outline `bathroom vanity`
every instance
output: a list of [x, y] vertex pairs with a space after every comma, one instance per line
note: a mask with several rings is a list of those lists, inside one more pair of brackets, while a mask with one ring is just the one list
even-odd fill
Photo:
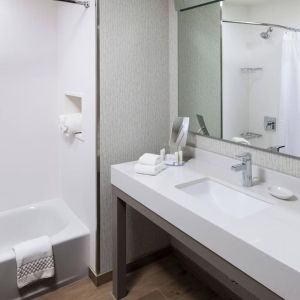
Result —
[[[117, 299], [124, 298], [127, 292], [126, 287], [126, 207], [130, 206], [167, 232], [203, 259], [225, 274], [233, 284], [241, 286], [242, 294], [238, 295], [243, 299], [299, 299], [300, 291], [300, 262], [299, 258], [300, 244], [298, 237], [300, 225], [300, 203], [297, 199], [300, 194], [299, 179], [253, 166], [254, 186], [246, 188], [241, 185], [241, 174], [232, 172], [230, 167], [235, 164], [236, 160], [197, 149], [195, 158], [186, 163], [184, 167], [170, 167], [159, 175], [154, 177], [135, 174], [133, 162], [112, 166], [111, 182], [113, 191], [114, 255], [114, 294]], [[290, 201], [282, 201], [271, 196], [268, 192], [269, 185], [280, 185], [293, 191], [295, 195]]]

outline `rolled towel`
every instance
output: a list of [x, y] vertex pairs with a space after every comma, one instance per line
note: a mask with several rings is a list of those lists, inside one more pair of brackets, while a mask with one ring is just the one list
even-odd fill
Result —
[[233, 137], [232, 140], [233, 142], [245, 145], [249, 145], [250, 147], [251, 143], [249, 141], [244, 138], [240, 137]]
[[74, 113], [76, 114], [72, 114], [62, 115], [60, 117], [60, 128], [63, 133], [67, 136], [69, 136], [73, 134], [80, 133], [82, 132], [82, 114], [80, 113]]
[[153, 166], [140, 164], [141, 163], [137, 163], [134, 168], [136, 173], [140, 174], [147, 175], [155, 176], [161, 172], [166, 169], [166, 165], [163, 163], [161, 163], [157, 165]]
[[21, 243], [13, 247], [16, 256], [17, 270], [17, 284], [18, 288], [22, 288], [36, 281], [47, 278], [54, 277], [55, 273], [54, 258], [53, 256], [52, 245], [48, 236], [44, 236], [39, 238], [38, 238]]
[[162, 156], [154, 154], [146, 153], [140, 157], [138, 161], [139, 164], [151, 166], [155, 166], [161, 164], [163, 160]]

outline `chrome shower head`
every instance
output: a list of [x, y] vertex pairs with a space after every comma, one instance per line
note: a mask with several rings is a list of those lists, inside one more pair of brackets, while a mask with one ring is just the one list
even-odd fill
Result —
[[273, 28], [271, 27], [270, 26], [266, 32], [263, 32], [260, 34], [261, 38], [265, 39], [266, 40], [270, 38], [271, 36], [272, 31], [273, 33]]

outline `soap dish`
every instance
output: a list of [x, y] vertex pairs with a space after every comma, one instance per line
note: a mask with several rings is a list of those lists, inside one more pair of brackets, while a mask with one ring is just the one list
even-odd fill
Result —
[[181, 164], [173, 161], [165, 161], [165, 165], [169, 166], [178, 167], [184, 166], [184, 162], [182, 163]]
[[268, 192], [273, 196], [279, 199], [286, 200], [287, 200], [291, 199], [294, 195], [291, 191], [282, 187], [276, 186], [272, 186], [268, 188]]

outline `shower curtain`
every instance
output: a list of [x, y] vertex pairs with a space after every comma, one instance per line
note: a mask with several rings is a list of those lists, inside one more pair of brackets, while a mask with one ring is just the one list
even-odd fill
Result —
[[285, 152], [291, 155], [300, 156], [300, 33], [292, 32], [288, 32], [284, 34], [283, 41], [282, 65], [281, 80], [281, 97], [279, 113], [279, 124], [280, 138], [282, 145], [285, 145]]

